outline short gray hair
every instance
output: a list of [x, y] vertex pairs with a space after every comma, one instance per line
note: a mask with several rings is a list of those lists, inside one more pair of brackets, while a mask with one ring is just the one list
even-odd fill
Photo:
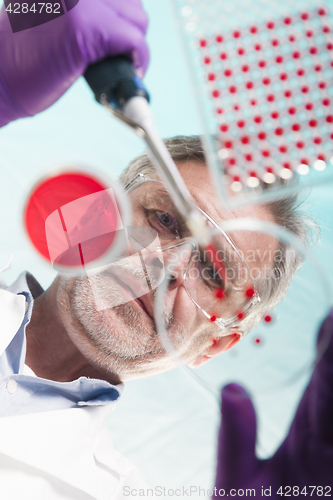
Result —
[[[270, 274], [270, 279], [256, 281], [256, 286], [262, 302], [238, 324], [246, 334], [257, 325], [265, 314], [270, 311], [283, 299], [286, 294], [293, 276], [302, 263], [301, 257], [292, 249], [279, 241], [280, 258], [274, 264]], [[287, 229], [297, 236], [305, 247], [318, 240], [320, 232], [318, 227], [312, 218], [299, 210], [300, 204], [297, 194], [261, 204], [272, 214], [275, 223]], [[177, 136], [164, 141], [175, 163], [184, 163], [188, 161], [193, 161], [203, 165], [207, 164], [201, 136]], [[143, 153], [132, 161], [120, 176], [120, 181], [124, 186], [139, 173], [149, 176], [156, 176], [156, 171], [149, 158], [148, 154]]]

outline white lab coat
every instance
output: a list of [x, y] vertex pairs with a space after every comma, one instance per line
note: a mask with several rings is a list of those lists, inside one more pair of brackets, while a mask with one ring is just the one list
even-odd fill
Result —
[[[105, 406], [73, 408], [69, 409], [27, 414], [0, 418], [0, 498], [5, 500], [118, 500], [129, 497], [128, 492], [124, 495], [123, 486], [138, 489], [147, 487], [136, 467], [114, 450], [106, 423], [106, 418], [115, 406], [111, 403]], [[18, 296], [0, 289], [0, 354], [4, 351], [13, 335], [22, 322], [25, 312], [25, 301], [22, 295]]]
[[8, 417], [0, 419], [0, 497], [5, 500], [107, 500], [129, 498], [123, 495], [123, 486], [139, 489], [147, 488], [136, 467], [114, 450], [105, 421], [111, 405], [99, 407], [86, 407]]

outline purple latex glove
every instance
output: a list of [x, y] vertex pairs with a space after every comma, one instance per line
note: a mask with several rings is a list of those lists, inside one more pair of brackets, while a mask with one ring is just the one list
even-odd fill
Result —
[[287, 437], [273, 457], [265, 460], [257, 459], [255, 453], [256, 431], [256, 417], [254, 408], [249, 395], [241, 386], [234, 384], [227, 385], [222, 392], [222, 422], [219, 434], [216, 486], [213, 498], [222, 498], [223, 491], [234, 498], [243, 498], [241, 490], [255, 489], [256, 497], [263, 497], [262, 488], [271, 494], [270, 498], [279, 500], [283, 496], [278, 491], [294, 498], [314, 498], [333, 497], [333, 310], [321, 325], [318, 340], [318, 346], [322, 338], [325, 342], [330, 337], [329, 346], [315, 368], [309, 384], [302, 398]]
[[[123, 54], [130, 56], [139, 74], [143, 76], [148, 64], [148, 49], [144, 38], [147, 27], [147, 17], [139, 0], [78, 0], [66, 0], [66, 6], [72, 4], [72, 9], [49, 22], [26, 29], [28, 19], [17, 13], [16, 26], [22, 18], [22, 31], [13, 32], [8, 15], [3, 7], [0, 14], [0, 127], [16, 119], [33, 115], [44, 110], [56, 102], [85, 71], [89, 64], [111, 55]], [[31, 13], [29, 18], [33, 24], [37, 18]]]

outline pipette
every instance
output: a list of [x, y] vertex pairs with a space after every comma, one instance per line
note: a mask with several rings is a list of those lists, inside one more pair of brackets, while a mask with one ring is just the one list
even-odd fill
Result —
[[153, 116], [149, 104], [149, 96], [141, 80], [137, 76], [129, 59], [124, 56], [117, 56], [105, 59], [89, 66], [84, 76], [95, 95], [96, 100], [103, 105], [116, 117], [137, 133], [147, 144], [152, 162], [165, 185], [168, 189], [173, 200], [179, 211], [185, 218], [187, 225], [193, 236], [197, 238], [200, 245], [206, 247], [208, 243], [206, 233], [206, 228], [201, 213], [195, 205], [178, 169], [164, 143], [155, 131]]

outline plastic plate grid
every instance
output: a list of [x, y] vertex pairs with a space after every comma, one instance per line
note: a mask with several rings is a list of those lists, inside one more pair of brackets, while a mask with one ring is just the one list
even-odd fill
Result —
[[[209, 133], [217, 138], [212, 145], [214, 161], [220, 179], [223, 172], [224, 194], [261, 197], [278, 193], [281, 185], [292, 184], [297, 176], [306, 177], [309, 182], [323, 181], [333, 176], [332, 156], [333, 152], [333, 85], [333, 47], [332, 26], [326, 4], [314, 2], [302, 2], [300, 7], [300, 2], [294, 2], [292, 14], [283, 2], [270, 2], [268, 10], [266, 1], [257, 3], [253, 12], [251, 3], [239, 1], [235, 3], [231, 12], [227, 13], [230, 3], [212, 2], [203, 9], [201, 3], [194, 0], [176, 1], [178, 12], [183, 20], [182, 28], [196, 74], [200, 78]], [[225, 24], [220, 21], [224, 17], [228, 20], [228, 29], [223, 29]], [[253, 20], [254, 14], [260, 22]]]

